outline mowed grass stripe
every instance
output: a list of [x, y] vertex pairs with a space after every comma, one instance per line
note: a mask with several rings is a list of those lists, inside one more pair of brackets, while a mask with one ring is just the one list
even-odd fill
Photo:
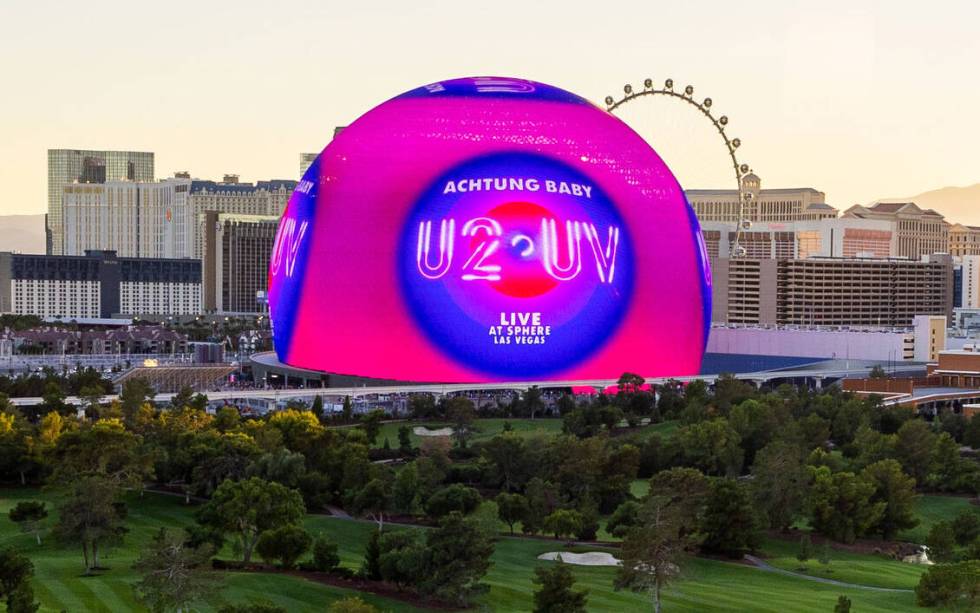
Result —
[[82, 610], [84, 606], [76, 591], [64, 581], [57, 579], [49, 578], [41, 579], [35, 578], [33, 583], [36, 597], [42, 604], [42, 610], [68, 611], [72, 612]]
[[[91, 577], [86, 578], [78, 578], [68, 583], [68, 587], [73, 587], [74, 591], [79, 594], [82, 598], [86, 611], [100, 612], [132, 610], [132, 606], [124, 607], [113, 598], [111, 600], [112, 607], [106, 596], [107, 589], [99, 578]], [[76, 609], [68, 609], [72, 612]]]

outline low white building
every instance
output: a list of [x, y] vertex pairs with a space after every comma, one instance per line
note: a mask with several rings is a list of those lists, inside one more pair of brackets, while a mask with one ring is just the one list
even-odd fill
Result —
[[885, 362], [914, 361], [923, 362], [934, 361], [939, 352], [945, 348], [946, 317], [940, 316], [917, 316], [911, 328], [787, 326], [716, 325], [711, 328], [706, 351], [710, 353], [822, 358], [829, 359], [879, 360]]

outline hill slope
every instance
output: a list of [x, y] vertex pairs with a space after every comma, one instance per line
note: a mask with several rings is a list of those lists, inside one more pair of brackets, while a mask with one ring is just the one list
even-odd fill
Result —
[[0, 251], [15, 251], [23, 253], [45, 253], [45, 239], [44, 214], [37, 215], [0, 215]]
[[880, 201], [891, 201], [914, 202], [921, 207], [933, 209], [945, 216], [947, 221], [954, 223], [961, 223], [969, 225], [980, 225], [980, 183], [963, 187], [955, 187], [951, 186], [924, 192], [915, 196], [900, 198], [885, 198]]

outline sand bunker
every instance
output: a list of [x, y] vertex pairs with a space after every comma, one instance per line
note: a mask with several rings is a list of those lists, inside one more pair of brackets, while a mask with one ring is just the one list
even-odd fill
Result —
[[434, 430], [420, 426], [418, 426], [413, 429], [414, 434], [418, 436], [451, 436], [453, 432], [452, 428], [448, 427]]
[[589, 552], [583, 553], [561, 552], [548, 552], [538, 556], [538, 559], [554, 561], [560, 556], [563, 562], [568, 564], [588, 566], [617, 566], [621, 565], [621, 561], [606, 552]]

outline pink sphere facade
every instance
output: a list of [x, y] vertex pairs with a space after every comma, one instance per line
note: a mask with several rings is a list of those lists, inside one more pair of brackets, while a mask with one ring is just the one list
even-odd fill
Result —
[[695, 375], [700, 368], [710, 317], [710, 270], [697, 221], [676, 179], [651, 147], [620, 119], [565, 90], [519, 78], [477, 77], [437, 83], [413, 90], [375, 107], [344, 130], [325, 148], [297, 187], [281, 219], [270, 266], [269, 299], [276, 351], [280, 361], [293, 366], [347, 375], [420, 382], [569, 381], [616, 378], [626, 370], [649, 377]]

